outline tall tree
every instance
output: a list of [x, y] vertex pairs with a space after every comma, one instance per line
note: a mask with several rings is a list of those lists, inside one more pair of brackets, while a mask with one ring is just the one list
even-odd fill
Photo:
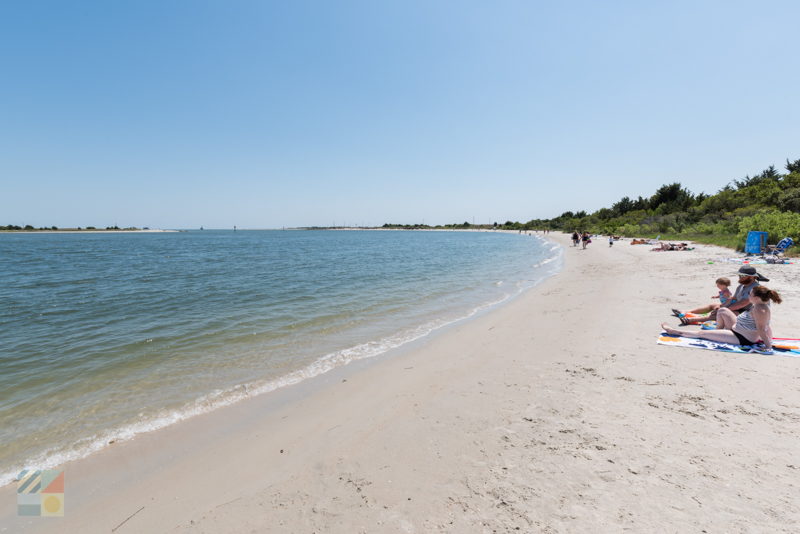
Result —
[[687, 190], [681, 187], [681, 183], [675, 183], [661, 186], [650, 199], [649, 204], [650, 209], [657, 209], [662, 206], [662, 213], [670, 213], [687, 209], [693, 205], [695, 201], [693, 194]]

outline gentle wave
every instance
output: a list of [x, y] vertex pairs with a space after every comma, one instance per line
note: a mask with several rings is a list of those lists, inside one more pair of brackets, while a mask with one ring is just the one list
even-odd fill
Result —
[[365, 343], [324, 355], [310, 365], [273, 380], [243, 384], [224, 390], [217, 390], [180, 409], [110, 431], [101, 435], [79, 441], [69, 450], [55, 448], [48, 450], [17, 468], [0, 476], [0, 486], [13, 482], [20, 471], [33, 465], [40, 469], [49, 469], [65, 463], [83, 458], [110, 445], [131, 439], [138, 435], [158, 430], [187, 419], [260, 395], [284, 388], [321, 375], [355, 361], [375, 357], [423, 338], [443, 328], [473, 317], [510, 299], [515, 295], [510, 294], [501, 299], [478, 306], [465, 315], [451, 320], [434, 321], [380, 340]]

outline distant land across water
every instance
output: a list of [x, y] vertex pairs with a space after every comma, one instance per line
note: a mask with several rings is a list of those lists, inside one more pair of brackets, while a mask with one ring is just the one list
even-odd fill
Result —
[[51, 226], [35, 227], [31, 225], [12, 225], [0, 226], [0, 232], [144, 232], [206, 230], [277, 230], [388, 230], [460, 230], [464, 229], [479, 230], [515, 230], [519, 229], [510, 221], [503, 224], [494, 223], [488, 224], [478, 224], [466, 222], [441, 225], [430, 225], [422, 223], [410, 224], [397, 224], [387, 223], [380, 226], [356, 226], [350, 225], [285, 227], [275, 228], [240, 228], [236, 226], [225, 228], [206, 228], [202, 226], [198, 228], [164, 229], [155, 229], [148, 227], [129, 227], [109, 226], [104, 228], [92, 226], [80, 227], [63, 227]]
[[9, 232], [96, 232], [100, 231], [105, 232], [134, 231], [164, 231], [162, 230], [152, 230], [148, 227], [139, 228], [137, 227], [129, 227], [121, 228], [117, 226], [101, 228], [92, 226], [82, 227], [72, 227], [60, 228], [56, 226], [44, 227], [40, 227], [36, 228], [31, 225], [20, 226], [16, 225], [8, 225], [6, 226], [0, 226], [0, 231]]

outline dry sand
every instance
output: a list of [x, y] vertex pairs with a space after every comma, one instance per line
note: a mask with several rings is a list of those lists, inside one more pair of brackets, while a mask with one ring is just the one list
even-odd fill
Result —
[[[295, 532], [300, 533], [415, 532], [795, 532], [800, 521], [800, 358], [747, 356], [655, 345], [660, 322], [669, 319], [669, 309], [708, 303], [717, 276], [734, 274], [738, 265], [710, 261], [734, 254], [719, 248], [699, 246], [693, 252], [649, 252], [650, 247], [597, 241], [585, 251], [568, 246], [566, 236], [551, 236], [566, 246], [564, 271], [510, 303], [381, 360], [336, 371], [301, 386], [270, 394], [113, 446], [89, 458], [66, 466], [66, 516], [62, 518], [16, 518], [14, 487], [0, 489], [0, 532]], [[800, 265], [760, 266], [786, 300], [773, 311], [775, 336], [800, 337]]]

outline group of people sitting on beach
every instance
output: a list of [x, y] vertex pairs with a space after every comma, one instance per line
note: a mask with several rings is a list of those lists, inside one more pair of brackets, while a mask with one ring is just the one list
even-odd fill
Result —
[[680, 244], [661, 242], [659, 245], [651, 249], [653, 251], [674, 251], [693, 250], [688, 245], [688, 243], [678, 243]]
[[734, 293], [730, 292], [731, 281], [727, 278], [719, 278], [716, 282], [718, 293], [713, 298], [719, 301], [684, 312], [677, 309], [672, 310], [674, 316], [678, 317], [682, 325], [703, 325], [703, 329], [696, 331], [685, 331], [671, 328], [663, 322], [661, 326], [668, 335], [704, 339], [717, 342], [739, 345], [749, 348], [752, 353], [773, 354], [772, 343], [773, 337], [770, 323], [771, 317], [770, 302], [781, 303], [782, 299], [777, 292], [759, 284], [770, 280], [757, 272], [753, 266], [742, 266], [738, 272], [738, 285]]

